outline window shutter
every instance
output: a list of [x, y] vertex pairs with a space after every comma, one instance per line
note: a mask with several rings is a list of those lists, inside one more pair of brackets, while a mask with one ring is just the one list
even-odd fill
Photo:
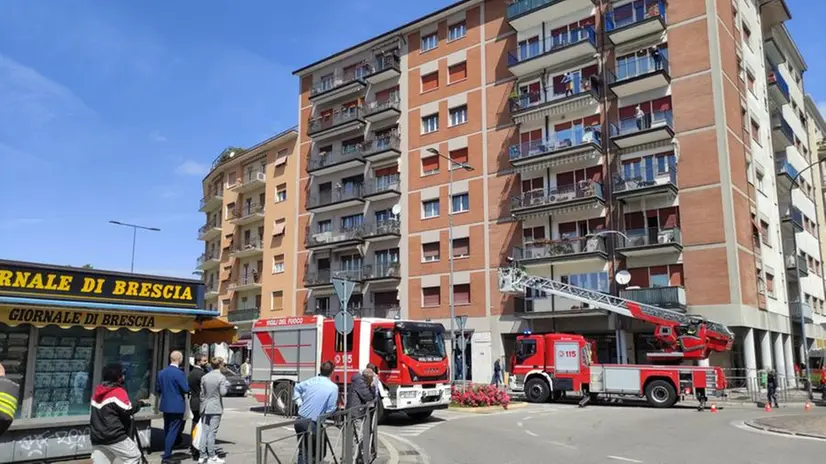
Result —
[[593, 166], [586, 169], [585, 173], [587, 178], [593, 181], [598, 183], [602, 181], [602, 166]]
[[468, 148], [462, 148], [455, 150], [449, 152], [449, 156], [451, 160], [457, 163], [468, 163]]
[[423, 295], [423, 306], [440, 306], [440, 287], [427, 287], [422, 289]]
[[552, 85], [554, 93], [555, 94], [560, 94], [565, 93], [565, 84], [563, 84], [564, 75], [560, 75], [555, 77], [552, 79]]
[[434, 242], [430, 243], [426, 243], [422, 245], [423, 252], [423, 256], [427, 259], [428, 258], [438, 258], [440, 254], [440, 242]]
[[676, 207], [670, 207], [666, 208], [659, 209], [659, 218], [660, 224], [662, 228], [671, 228], [678, 227], [679, 223], [678, 215], [678, 211]]
[[675, 286], [684, 286], [683, 275], [683, 264], [673, 264], [669, 266], [670, 285]]
[[422, 158], [422, 168], [424, 172], [428, 172], [435, 171], [439, 170], [439, 156], [431, 156], [426, 158]]
[[458, 239], [454, 239], [453, 248], [453, 256], [469, 256], [469, 238], [460, 238]]
[[567, 223], [561, 223], [558, 225], [560, 236], [571, 235], [576, 235], [577, 231], [577, 227], [576, 222], [569, 222]]
[[651, 103], [653, 111], [671, 111], [671, 96], [653, 100]]
[[631, 275], [631, 279], [629, 283], [630, 286], [637, 286], [643, 288], [649, 287], [648, 268], [637, 268], [633, 269], [627, 269]]
[[558, 189], [571, 186], [575, 183], [574, 178], [574, 172], [568, 172], [566, 173], [561, 173], [557, 174], [557, 183], [556, 188]]
[[625, 224], [626, 230], [634, 230], [643, 229], [645, 226], [645, 220], [642, 212], [636, 212], [632, 213], [625, 213]]
[[422, 92], [424, 92], [438, 88], [438, 71], [423, 76], [421, 77], [422, 87]]
[[470, 304], [470, 284], [460, 284], [458, 285], [454, 285], [454, 304]]
[[584, 118], [582, 121], [583, 125], [583, 126], [587, 127], [597, 125], [601, 124], [600, 123], [600, 115], [595, 115]]
[[377, 177], [387, 176], [390, 175], [394, 175], [398, 173], [398, 165], [393, 166], [375, 170], [374, 175]]
[[456, 82], [467, 78], [466, 62], [462, 62], [449, 67], [449, 82]]
[[541, 240], [545, 238], [545, 229], [543, 226], [533, 227], [533, 234], [534, 240]]
[[635, 111], [636, 105], [632, 105], [630, 106], [623, 107], [619, 109], [619, 118], [622, 119], [626, 119], [635, 117]]

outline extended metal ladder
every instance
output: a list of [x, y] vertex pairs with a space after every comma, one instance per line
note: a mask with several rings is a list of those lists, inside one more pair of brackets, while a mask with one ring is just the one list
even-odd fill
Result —
[[[518, 267], [507, 267], [498, 269], [499, 290], [504, 293], [515, 294], [524, 294], [527, 289], [543, 292], [581, 302], [597, 308], [635, 319], [644, 318], [656, 323], [656, 320], [672, 321], [684, 325], [704, 320], [708, 330], [733, 338], [734, 336], [730, 329], [721, 323], [705, 320], [700, 316], [694, 316], [625, 299], [600, 292], [570, 285], [545, 277], [531, 275]], [[634, 314], [637, 307], [640, 314]]]

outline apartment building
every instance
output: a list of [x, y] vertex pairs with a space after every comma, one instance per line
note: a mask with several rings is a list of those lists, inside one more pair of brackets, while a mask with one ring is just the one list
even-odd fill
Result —
[[[822, 159], [826, 150], [826, 122], [821, 114], [817, 105], [811, 96], [807, 94], [805, 98], [805, 112], [808, 123], [809, 150], [818, 159]], [[814, 194], [817, 214], [817, 229], [819, 236], [821, 257], [826, 256], [826, 231], [822, 227], [826, 222], [826, 190], [824, 186], [826, 178], [822, 161], [817, 167], [812, 169]], [[813, 334], [811, 338], [814, 338], [816, 349], [826, 349], [826, 307], [822, 304], [813, 308]], [[821, 273], [824, 282], [826, 288], [826, 274]]]
[[[791, 186], [811, 177], [787, 175], [804, 167], [805, 123], [787, 123], [799, 141], [776, 138], [789, 132], [772, 124], [793, 115], [767, 78], [770, 64], [797, 86], [787, 93], [802, 96], [803, 63], [781, 64], [764, 57], [769, 37], [781, 36], [790, 14], [783, 0], [630, 1], [568, 0], [464, 0], [295, 71], [301, 83], [299, 108], [300, 202], [296, 287], [307, 312], [329, 314], [339, 311], [330, 277], [342, 275], [358, 282], [349, 308], [364, 315], [434, 320], [449, 326], [451, 293], [456, 315], [467, 316], [465, 363], [472, 379], [489, 380], [494, 359], [509, 355], [514, 337], [525, 330], [582, 333], [596, 340], [601, 361], [645, 361], [644, 353], [652, 348], [651, 327], [601, 312], [567, 299], [530, 292], [521, 299], [498, 292], [496, 269], [514, 260], [531, 272], [580, 286], [719, 320], [736, 330], [735, 352], [711, 360], [716, 364], [754, 369], [772, 367], [791, 373], [795, 332], [789, 307], [805, 308], [797, 295], [824, 298], [807, 275], [788, 272], [783, 239], [802, 234], [798, 252], [789, 255], [797, 270], [810, 257], [820, 264], [816, 233], [797, 211], [816, 221], [813, 206], [803, 194], [788, 203]], [[613, 277], [621, 269], [631, 274], [630, 282], [620, 286]], [[777, 48], [789, 54], [797, 51], [786, 43]]]
[[292, 128], [249, 148], [229, 147], [215, 159], [208, 175], [203, 180], [203, 196], [199, 210], [205, 214], [205, 224], [198, 230], [198, 239], [204, 241], [204, 253], [198, 258], [196, 268], [202, 272], [205, 285], [205, 300], [208, 308], [219, 310], [223, 319], [237, 327], [238, 337], [243, 339], [249, 336], [252, 323], [260, 317], [275, 317], [295, 314], [295, 306], [293, 284], [295, 268], [294, 262], [296, 243], [295, 222], [298, 212], [296, 202], [298, 196], [296, 174], [298, 167], [295, 154], [298, 131]]

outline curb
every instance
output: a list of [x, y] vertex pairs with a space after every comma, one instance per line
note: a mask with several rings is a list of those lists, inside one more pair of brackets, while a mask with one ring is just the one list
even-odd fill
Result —
[[509, 404], [508, 408], [506, 409], [501, 406], [472, 407], [462, 407], [452, 406], [448, 408], [449, 411], [470, 414], [491, 414], [510, 411], [527, 407], [528, 403], [523, 403], [515, 403]]
[[776, 434], [791, 436], [802, 437], [819, 440], [826, 441], [826, 435], [815, 434], [811, 433], [801, 432], [795, 432], [790, 430], [782, 429], [766, 426], [761, 425], [753, 421], [745, 421], [744, 423], [745, 425], [754, 429]]
[[430, 464], [430, 460], [426, 453], [418, 446], [412, 442], [404, 438], [391, 434], [383, 432], [379, 432], [380, 434], [379, 438], [388, 450], [391, 455], [387, 464]]

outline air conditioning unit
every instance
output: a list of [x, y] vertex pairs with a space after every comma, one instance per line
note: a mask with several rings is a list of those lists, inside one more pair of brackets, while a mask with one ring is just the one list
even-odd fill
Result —
[[673, 231], [668, 230], [670, 231], [661, 231], [658, 235], [658, 243], [663, 244], [672, 243], [674, 240], [674, 236]]

